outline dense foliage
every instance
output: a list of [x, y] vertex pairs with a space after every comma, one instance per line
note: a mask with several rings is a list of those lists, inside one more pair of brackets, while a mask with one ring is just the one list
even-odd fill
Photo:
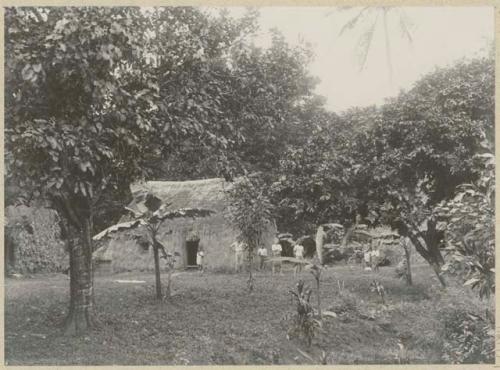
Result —
[[443, 213], [447, 219], [446, 233], [447, 241], [447, 263], [443, 268], [453, 274], [461, 276], [466, 280], [465, 285], [470, 285], [473, 289], [477, 288], [481, 298], [485, 297], [489, 298], [495, 288], [495, 231], [494, 192], [495, 185], [494, 176], [494, 155], [486, 153], [477, 157], [481, 162], [478, 167], [484, 166], [484, 172], [476, 183], [461, 185], [455, 197], [437, 208], [437, 212]]
[[[494, 65], [492, 56], [459, 62], [450, 67], [437, 69], [380, 107], [354, 108], [337, 115], [326, 110], [323, 99], [313, 93], [316, 82], [307, 71], [312, 55], [307, 45], [290, 46], [279, 32], [273, 31], [269, 48], [257, 47], [253, 41], [258, 29], [258, 13], [250, 10], [241, 19], [192, 7], [138, 8], [75, 7], [21, 8], [5, 9], [5, 134], [6, 184], [10, 204], [14, 197], [24, 203], [41, 198], [58, 211], [70, 254], [72, 308], [92, 305], [92, 234], [116, 222], [129, 198], [129, 184], [139, 179], [178, 180], [219, 176], [235, 182], [228, 192], [230, 203], [228, 218], [248, 247], [249, 263], [263, 233], [275, 219], [279, 231], [312, 235], [320, 224], [338, 223], [350, 230], [358, 223], [389, 225], [408, 235], [417, 252], [429, 263], [444, 286], [443, 270], [460, 275], [467, 285], [477, 288], [481, 297], [488, 297], [494, 290]], [[149, 224], [159, 225], [160, 220], [150, 215]]]
[[[277, 180], [273, 186], [274, 196], [283, 225], [292, 225], [296, 230], [312, 233], [319, 223], [337, 222], [347, 225], [355, 223], [358, 215], [369, 225], [386, 224], [408, 234], [417, 251], [429, 262], [444, 285], [441, 268], [445, 262], [441, 251], [444, 245], [446, 217], [434, 209], [442, 202], [453, 198], [459, 185], [478, 181], [481, 175], [481, 167], [474, 157], [485, 152], [493, 137], [494, 113], [494, 66], [491, 56], [469, 61], [462, 61], [451, 67], [438, 69], [419, 80], [412, 89], [397, 96], [379, 108], [354, 109], [337, 116], [333, 116], [310, 136], [304, 146], [290, 147], [281, 161]], [[483, 216], [492, 220], [491, 215], [485, 212]]]
[[225, 215], [229, 223], [238, 233], [238, 239], [246, 245], [246, 250], [250, 275], [248, 283], [250, 291], [253, 290], [252, 261], [254, 256], [254, 252], [262, 243], [264, 234], [270, 230], [273, 223], [273, 206], [267, 194], [267, 187], [259, 174], [254, 174], [247, 176], [238, 178], [226, 191], [226, 195], [229, 202]]
[[85, 279], [73, 286], [83, 290], [78, 293], [88, 301], [81, 307], [91, 307], [91, 276], [92, 234], [117, 221], [128, 198], [130, 183], [140, 178], [169, 179], [214, 176], [230, 178], [253, 167], [274, 168], [278, 154], [287, 144], [281, 137], [296, 138], [288, 123], [292, 112], [300, 111], [299, 106], [310, 104], [314, 82], [306, 73], [307, 50], [289, 47], [278, 33], [274, 35], [272, 48], [266, 50], [253, 46], [250, 35], [255, 34], [257, 14], [251, 11], [237, 21], [224, 14], [212, 14], [198, 8], [184, 7], [152, 8], [55, 7], [51, 8], [6, 8], [6, 102], [5, 122], [6, 132], [6, 181], [11, 196], [25, 202], [42, 197], [58, 211], [70, 244], [72, 279]]
[[494, 325], [490, 318], [477, 315], [461, 308], [453, 307], [455, 308], [443, 308], [440, 312], [443, 328], [443, 359], [448, 363], [458, 364], [465, 363], [489, 363], [494, 362], [495, 354], [495, 334]]

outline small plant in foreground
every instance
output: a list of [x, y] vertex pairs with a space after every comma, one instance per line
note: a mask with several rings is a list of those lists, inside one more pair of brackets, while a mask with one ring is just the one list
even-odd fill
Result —
[[288, 330], [287, 335], [288, 338], [293, 335], [302, 335], [307, 342], [308, 346], [311, 346], [312, 340], [321, 326], [321, 322], [314, 318], [314, 310], [310, 302], [312, 291], [309, 287], [305, 285], [303, 280], [299, 280], [297, 284], [297, 291], [290, 290], [289, 292], [296, 303], [296, 312], [286, 319], [292, 322], [292, 327]]
[[409, 364], [410, 362], [408, 350], [408, 343], [411, 336], [407, 333], [403, 333], [398, 335], [397, 340], [397, 344], [399, 348], [397, 357], [399, 365], [400, 364]]
[[383, 305], [384, 304], [385, 306], [385, 289], [381, 283], [377, 280], [373, 280], [373, 281], [370, 285], [370, 289], [372, 292], [376, 292], [380, 297]]

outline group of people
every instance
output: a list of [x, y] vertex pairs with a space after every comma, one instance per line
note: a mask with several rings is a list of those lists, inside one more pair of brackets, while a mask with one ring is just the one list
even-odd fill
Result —
[[[372, 242], [372, 243], [364, 253], [363, 260], [363, 267], [368, 270], [378, 271], [381, 258], [380, 245]], [[270, 254], [272, 258], [271, 260], [272, 274], [282, 274], [282, 261], [278, 258], [282, 257], [283, 250], [278, 238], [275, 238], [271, 247]], [[241, 240], [236, 240], [231, 246], [235, 254], [235, 272], [238, 273], [243, 270], [245, 254], [248, 247], [247, 243]], [[259, 260], [259, 270], [265, 270], [265, 264], [268, 260], [269, 255], [269, 251], [264, 245], [260, 245], [257, 251], [257, 255]], [[304, 247], [299, 243], [295, 243], [293, 247], [293, 254], [295, 259], [304, 260]], [[200, 271], [203, 272], [203, 260], [205, 255], [203, 250], [201, 247], [197, 253], [196, 262]], [[304, 264], [296, 261], [294, 270], [294, 274], [301, 272]]]
[[[275, 238], [271, 247], [270, 253], [272, 258], [271, 260], [272, 274], [282, 274], [282, 261], [278, 259], [283, 256], [282, 255], [283, 250], [278, 238]], [[245, 252], [249, 246], [246, 243], [240, 240], [236, 240], [231, 246], [235, 253], [235, 272], [239, 272], [242, 271]], [[259, 270], [265, 270], [265, 264], [268, 260], [269, 255], [269, 251], [264, 245], [260, 245], [257, 250], [257, 254], [259, 261]], [[297, 259], [304, 260], [304, 248], [300, 243], [296, 243], [293, 249], [294, 257]], [[294, 273], [296, 274], [302, 270], [303, 263], [296, 263]]]

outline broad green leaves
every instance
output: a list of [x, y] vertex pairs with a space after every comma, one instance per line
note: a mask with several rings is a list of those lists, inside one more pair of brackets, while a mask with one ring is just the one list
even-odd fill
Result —
[[481, 298], [490, 296], [495, 287], [495, 245], [494, 232], [495, 228], [494, 195], [494, 165], [491, 154], [487, 153], [476, 157], [481, 159], [482, 176], [474, 183], [461, 185], [458, 189], [454, 198], [441, 204], [435, 211], [446, 217], [447, 255], [446, 271], [461, 276], [465, 281], [464, 285], [477, 289]]
[[[66, 202], [76, 207], [71, 222], [76, 228], [92, 211], [93, 205], [103, 200], [101, 195], [125, 188], [132, 179], [144, 174], [140, 162], [142, 127], [138, 127], [137, 120], [146, 120], [150, 113], [142, 102], [134, 98], [135, 91], [149, 89], [141, 98], [154, 94], [143, 81], [147, 79], [133, 71], [143, 63], [122, 50], [135, 51], [139, 59], [145, 51], [142, 43], [144, 22], [140, 12], [134, 8], [120, 9], [112, 13], [108, 8], [8, 8], [6, 12], [6, 59], [7, 65], [6, 90], [7, 181], [18, 182], [22, 190], [40, 193], [59, 204], [58, 209]], [[131, 22], [136, 28], [128, 31], [122, 27]]]
[[[157, 177], [178, 177], [177, 170], [182, 171], [182, 176], [229, 175], [237, 168], [245, 135], [258, 133], [254, 123], [261, 122], [271, 129], [274, 124], [268, 113], [256, 107], [263, 102], [272, 108], [273, 97], [268, 93], [281, 94], [271, 81], [258, 81], [262, 71], [252, 76], [254, 67], [259, 67], [262, 58], [256, 57], [249, 63], [244, 62], [260, 52], [247, 41], [256, 28], [256, 14], [251, 12], [239, 20], [208, 14], [197, 8], [175, 7], [156, 8], [146, 11], [136, 8], [62, 7], [58, 8], [7, 8], [6, 13], [6, 150], [8, 182], [17, 183], [28, 193], [35, 191], [50, 196], [65, 197], [89, 214], [91, 204], [100, 209], [103, 200], [114, 201], [114, 194], [120, 194], [121, 202], [128, 191], [128, 184], [138, 178]], [[241, 116], [255, 113], [250, 122], [242, 124]], [[251, 97], [256, 100], [252, 109], [247, 103]], [[210, 169], [201, 175], [204, 165]]]

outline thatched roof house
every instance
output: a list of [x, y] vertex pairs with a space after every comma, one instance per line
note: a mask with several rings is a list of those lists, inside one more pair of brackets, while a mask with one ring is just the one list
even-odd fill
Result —
[[[166, 248], [168, 252], [178, 254], [176, 265], [177, 269], [196, 265], [196, 255], [199, 248], [203, 248], [205, 254], [204, 263], [208, 269], [218, 269], [231, 268], [234, 263], [234, 253], [229, 246], [236, 240], [237, 233], [224, 217], [227, 202], [224, 189], [231, 185], [218, 177], [214, 179], [187, 181], [153, 181], [131, 185], [132, 194], [148, 191], [166, 203], [170, 204], [169, 209], [195, 208], [212, 210], [214, 214], [208, 217], [194, 219], [190, 218], [183, 218], [164, 221], [159, 233], [159, 240]], [[144, 231], [126, 231], [115, 234], [109, 241], [95, 252], [94, 256], [97, 262], [108, 265], [113, 272], [133, 270], [150, 270], [154, 269], [152, 250], [148, 243], [143, 242]], [[270, 226], [264, 237], [264, 244], [270, 248], [275, 232], [274, 226]], [[129, 217], [124, 217], [120, 222], [130, 221]]]

